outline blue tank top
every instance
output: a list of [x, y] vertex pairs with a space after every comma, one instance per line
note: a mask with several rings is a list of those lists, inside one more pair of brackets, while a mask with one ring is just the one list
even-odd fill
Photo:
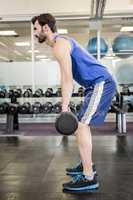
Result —
[[97, 83], [101, 82], [102, 81], [107, 81], [112, 80], [112, 76], [111, 74], [105, 66], [100, 63], [90, 54], [73, 39], [74, 38], [58, 35], [56, 35], [56, 39], [57, 37], [61, 37], [69, 40], [71, 44], [71, 51], [72, 69], [73, 79], [82, 86], [86, 88], [92, 86], [93, 86]]

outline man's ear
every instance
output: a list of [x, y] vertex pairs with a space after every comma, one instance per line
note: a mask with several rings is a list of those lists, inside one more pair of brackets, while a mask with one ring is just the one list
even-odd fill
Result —
[[49, 28], [48, 24], [45, 24], [43, 27], [43, 31], [46, 32], [48, 32]]

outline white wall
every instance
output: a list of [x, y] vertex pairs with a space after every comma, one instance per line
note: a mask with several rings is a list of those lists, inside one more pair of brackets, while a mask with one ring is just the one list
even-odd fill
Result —
[[[32, 85], [32, 66], [31, 62], [14, 62], [10, 63], [2, 62], [0, 64], [0, 85], [10, 86], [12, 85], [17, 86], [21, 86]], [[55, 61], [48, 61], [46, 62], [37, 62], [35, 63], [34, 72], [34, 82], [36, 87], [49, 87], [47, 86], [55, 87], [60, 84], [60, 72], [58, 63]], [[109, 68], [112, 73], [117, 79], [119, 83], [125, 82], [126, 83], [133, 83], [133, 56], [126, 59], [117, 58], [112, 61], [111, 59], [104, 58], [100, 61]], [[75, 83], [75, 87], [79, 86]]]
[[[2, 62], [0, 64], [0, 85], [19, 85], [17, 86], [24, 85], [32, 85], [32, 66], [31, 62], [14, 62], [10, 63]], [[59, 70], [57, 61], [56, 63], [55, 61], [52, 62], [36, 62], [35, 65], [35, 84], [38, 85], [54, 85], [59, 84], [60, 78]]]

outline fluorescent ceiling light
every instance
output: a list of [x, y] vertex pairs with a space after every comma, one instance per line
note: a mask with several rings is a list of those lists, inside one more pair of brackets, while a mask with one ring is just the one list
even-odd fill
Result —
[[15, 45], [18, 46], [30, 46], [30, 42], [15, 42]]
[[68, 32], [68, 30], [66, 29], [59, 29], [56, 31], [60, 34], [67, 34]]
[[15, 31], [11, 30], [12, 31], [0, 31], [0, 36], [13, 36], [18, 35]]
[[[34, 53], [39, 53], [39, 50], [34, 50]], [[32, 53], [32, 50], [28, 50], [29, 53]]]
[[37, 55], [36, 58], [41, 58], [39, 59], [43, 58], [41, 59], [48, 57], [45, 55]]
[[7, 47], [7, 45], [2, 42], [0, 42], [0, 45], [4, 47]]
[[133, 31], [133, 26], [125, 26], [121, 28], [120, 31], [123, 32], [129, 32]]

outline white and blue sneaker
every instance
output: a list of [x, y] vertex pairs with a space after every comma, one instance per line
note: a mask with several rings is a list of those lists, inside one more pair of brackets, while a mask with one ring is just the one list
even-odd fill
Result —
[[67, 183], [63, 184], [63, 190], [64, 192], [68, 192], [72, 193], [70, 192], [78, 193], [80, 192], [81, 193], [94, 191], [98, 189], [99, 188], [99, 184], [97, 180], [97, 176], [95, 175], [94, 175], [92, 180], [90, 180], [87, 178], [86, 177], [84, 174], [80, 174], [80, 175], [75, 176], [75, 178], [71, 181]]

